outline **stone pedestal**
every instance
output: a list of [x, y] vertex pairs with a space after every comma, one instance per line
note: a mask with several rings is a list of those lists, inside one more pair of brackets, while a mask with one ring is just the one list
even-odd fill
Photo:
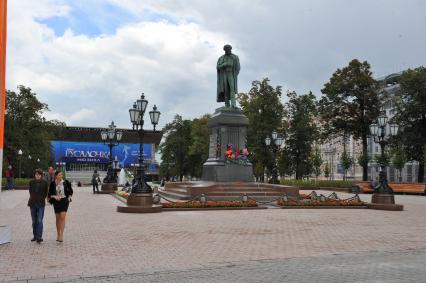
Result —
[[222, 107], [217, 109], [208, 122], [210, 142], [209, 143], [209, 158], [203, 165], [203, 170], [202, 181], [229, 182], [254, 182], [252, 164], [249, 162], [243, 165], [229, 163], [228, 165], [225, 161], [225, 155], [228, 144], [232, 144], [234, 149], [242, 149], [246, 147], [247, 128], [249, 123], [248, 118], [244, 115], [240, 109]]
[[11, 242], [11, 230], [10, 226], [4, 225], [0, 225], [0, 245], [3, 244], [5, 244]]
[[161, 212], [162, 210], [162, 206], [160, 205], [153, 204], [153, 198], [151, 193], [131, 193], [128, 198], [127, 201], [127, 206], [118, 206], [117, 209], [118, 212], [129, 213], [150, 213]]
[[373, 209], [383, 210], [398, 211], [402, 211], [403, 209], [403, 205], [395, 204], [394, 194], [387, 194], [373, 193], [371, 203], [366, 205], [370, 208]]
[[117, 183], [103, 183], [101, 186], [101, 191], [98, 193], [103, 193], [107, 194], [115, 192], [117, 189]]

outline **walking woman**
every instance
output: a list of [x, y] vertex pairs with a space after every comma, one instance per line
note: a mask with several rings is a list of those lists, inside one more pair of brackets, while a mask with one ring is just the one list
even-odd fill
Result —
[[57, 239], [58, 242], [63, 242], [65, 223], [66, 215], [73, 191], [71, 184], [68, 180], [64, 180], [62, 171], [59, 170], [55, 172], [55, 179], [50, 185], [48, 196], [49, 202], [53, 204], [56, 217]]

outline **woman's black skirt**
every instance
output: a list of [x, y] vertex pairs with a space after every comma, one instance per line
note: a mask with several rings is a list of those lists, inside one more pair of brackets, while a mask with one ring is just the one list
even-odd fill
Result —
[[54, 210], [55, 214], [62, 212], [67, 212], [69, 204], [69, 202], [68, 198], [63, 198], [59, 201], [54, 201], [53, 206], [54, 206]]

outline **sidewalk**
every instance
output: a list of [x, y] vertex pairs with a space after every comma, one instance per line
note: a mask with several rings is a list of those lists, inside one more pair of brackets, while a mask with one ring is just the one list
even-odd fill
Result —
[[[31, 242], [31, 219], [27, 203], [28, 193], [24, 191], [8, 191], [0, 194], [0, 224], [10, 225], [12, 229], [12, 243], [0, 246], [0, 281], [57, 277], [61, 280], [75, 276], [99, 276], [177, 270], [216, 268], [226, 266], [234, 262], [241, 262], [330, 256], [338, 254], [350, 255], [365, 252], [400, 252], [416, 250], [426, 250], [426, 198], [421, 196], [396, 196], [397, 202], [405, 205], [405, 212], [396, 212], [369, 210], [295, 210], [269, 209], [265, 210], [166, 212], [155, 214], [121, 214], [116, 212], [116, 206], [121, 203], [110, 195], [93, 195], [90, 188], [75, 188], [75, 195], [70, 206], [65, 233], [65, 243], [59, 244], [55, 241], [56, 233], [53, 208], [48, 205], [45, 212], [44, 241], [41, 245]], [[372, 196], [366, 195], [367, 200]]]

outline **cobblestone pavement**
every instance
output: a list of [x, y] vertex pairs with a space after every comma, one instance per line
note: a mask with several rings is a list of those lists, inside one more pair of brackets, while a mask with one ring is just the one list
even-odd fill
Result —
[[262, 260], [243, 263], [229, 263], [222, 266], [185, 270], [150, 273], [122, 274], [81, 278], [70, 278], [63, 281], [76, 283], [81, 282], [87, 283], [96, 282], [201, 282], [209, 283], [218, 282], [248, 283], [253, 282], [325, 282], [329, 283], [338, 282], [384, 282], [388, 283], [395, 282], [426, 282], [426, 270], [424, 264], [426, 260], [426, 251], [410, 251], [408, 252], [367, 252], [359, 254], [352, 254], [314, 257], [271, 260]]
[[229, 211], [164, 212], [156, 214], [121, 214], [116, 212], [116, 206], [121, 202], [108, 195], [92, 195], [89, 188], [77, 188], [69, 210], [64, 244], [58, 244], [55, 240], [56, 233], [52, 206], [46, 206], [44, 242], [40, 245], [31, 242], [31, 222], [29, 210], [26, 206], [28, 193], [24, 191], [8, 191], [0, 194], [0, 225], [9, 224], [12, 230], [12, 243], [0, 246], [0, 281], [28, 280], [33, 282], [44, 281], [91, 281], [204, 282], [221, 282], [225, 281], [246, 282], [300, 282], [313, 281], [311, 276], [315, 275], [315, 282], [411, 282], [425, 282], [418, 279], [424, 277], [426, 246], [426, 203], [425, 196], [396, 196], [397, 203], [405, 204], [405, 212], [395, 212], [370, 210], [332, 209], [313, 210], [309, 209], [286, 210], [280, 209]]

